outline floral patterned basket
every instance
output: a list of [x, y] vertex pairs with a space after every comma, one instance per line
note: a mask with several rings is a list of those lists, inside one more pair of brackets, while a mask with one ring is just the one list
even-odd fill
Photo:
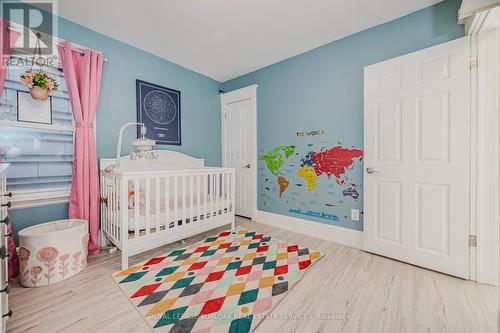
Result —
[[38, 287], [52, 284], [62, 281], [75, 275], [82, 271], [87, 265], [87, 248], [89, 239], [88, 228], [88, 222], [84, 220], [71, 219], [50, 222], [41, 224], [24, 229], [19, 232], [19, 240], [20, 244], [19, 251], [19, 279], [21, 284], [26, 287]]

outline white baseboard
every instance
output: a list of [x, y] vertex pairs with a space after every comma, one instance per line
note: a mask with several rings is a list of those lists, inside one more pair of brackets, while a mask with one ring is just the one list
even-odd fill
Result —
[[260, 223], [266, 224], [275, 227], [291, 231], [337, 243], [360, 249], [362, 249], [363, 241], [363, 232], [356, 230], [318, 223], [313, 221], [282, 215], [257, 210], [255, 220]]

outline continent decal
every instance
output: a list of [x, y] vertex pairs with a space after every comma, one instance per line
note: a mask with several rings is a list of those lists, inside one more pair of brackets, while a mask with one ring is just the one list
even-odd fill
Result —
[[359, 198], [359, 194], [356, 189], [356, 185], [352, 184], [350, 184], [352, 185], [344, 190], [343, 191], [343, 196], [349, 196], [356, 200]]
[[289, 181], [282, 176], [278, 176], [277, 181], [279, 185], [279, 196], [281, 199], [282, 195], [288, 187], [289, 185]]
[[259, 156], [259, 160], [264, 160], [266, 163], [269, 170], [273, 175], [277, 175], [284, 163], [284, 158], [289, 158], [295, 151], [295, 146], [290, 145], [288, 146], [279, 146], [266, 153]]
[[314, 169], [308, 166], [304, 166], [299, 168], [298, 172], [298, 176], [304, 179], [306, 183], [306, 187], [309, 192], [311, 192], [316, 186], [316, 184], [318, 177]]
[[332, 175], [336, 176], [337, 183], [341, 185], [345, 183], [345, 179], [343, 179], [346, 169], [352, 168], [355, 160], [362, 161], [363, 151], [355, 148], [350, 149], [344, 148], [341, 146], [335, 146], [337, 147], [318, 152], [312, 152], [311, 157], [315, 171], [318, 176], [324, 173], [329, 177]]

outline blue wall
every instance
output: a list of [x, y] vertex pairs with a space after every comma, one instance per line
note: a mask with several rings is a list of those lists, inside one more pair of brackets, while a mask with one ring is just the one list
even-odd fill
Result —
[[[160, 149], [177, 150], [196, 157], [204, 158], [207, 165], [219, 166], [221, 162], [221, 146], [219, 82], [155, 56], [151, 54], [93, 31], [70, 21], [60, 18], [58, 32], [60, 37], [103, 52], [109, 62], [105, 63], [99, 104], [97, 114], [97, 150], [98, 158], [114, 156], [119, 128], [125, 123], [136, 120], [135, 80], [140, 79], [181, 91], [182, 146], [156, 146]], [[67, 204], [30, 209], [12, 210], [11, 216], [15, 232], [27, 226], [66, 217]], [[129, 128], [125, 135], [123, 154], [132, 149], [131, 142], [135, 136], [135, 129]]]
[[[436, 5], [347, 37], [224, 83], [223, 88], [226, 92], [253, 84], [258, 84], [258, 152], [263, 154], [280, 145], [295, 145], [299, 155], [292, 157], [283, 167], [282, 174], [293, 178], [281, 199], [277, 195], [278, 187], [274, 176], [269, 171], [264, 160], [258, 163], [258, 209], [275, 213], [310, 219], [318, 222], [329, 223], [353, 229], [362, 230], [362, 222], [350, 221], [350, 208], [362, 209], [362, 163], [353, 163], [353, 169], [346, 172], [350, 182], [355, 183], [361, 195], [357, 200], [343, 196], [342, 191], [345, 187], [337, 185], [333, 178], [328, 180], [325, 175], [320, 176], [317, 189], [309, 193], [302, 187], [295, 186], [295, 180], [305, 182], [296, 178], [297, 162], [310, 150], [336, 146], [339, 141], [346, 148], [353, 146], [363, 149], [363, 67], [384, 60], [464, 36], [464, 27], [456, 24], [460, 0], [447, 0]], [[335, 214], [340, 218], [338, 222], [307, 216], [300, 216], [288, 210], [297, 208]], [[296, 131], [324, 129], [325, 134], [321, 136], [297, 137]]]
[[62, 204], [56, 204], [24, 209], [10, 210], [10, 218], [12, 223], [14, 236], [17, 245], [19, 245], [18, 240], [17, 233], [21, 230], [25, 228], [33, 225], [56, 220], [67, 219], [68, 207], [68, 203]]
[[[463, 36], [463, 27], [456, 24], [459, 0], [446, 0], [445, 2], [334, 42], [292, 58], [224, 83], [223, 88], [228, 91], [252, 84], [258, 84], [258, 153], [264, 153], [275, 146], [296, 143], [302, 145], [312, 142], [318, 146], [322, 144], [332, 147], [340, 140], [345, 147], [355, 146], [362, 148], [363, 119], [362, 74], [364, 66]], [[219, 165], [221, 157], [220, 144], [220, 103], [217, 91], [221, 85], [216, 81], [64, 19], [59, 19], [59, 37], [102, 51], [110, 61], [105, 64], [101, 95], [97, 117], [97, 157], [113, 157], [117, 133], [122, 123], [136, 120], [135, 99], [135, 79], [141, 79], [182, 91], [182, 126], [183, 146], [163, 146], [167, 149], [180, 150], [188, 154], [206, 159], [207, 165]], [[15, 231], [31, 225], [66, 217], [67, 203], [29, 209], [13, 210], [11, 215]], [[341, 187], [335, 187], [336, 198], [344, 203], [337, 203], [334, 211], [342, 220], [335, 224], [354, 229], [362, 229], [362, 222], [356, 223], [347, 219], [351, 208], [362, 209], [362, 166], [358, 163], [347, 174], [353, 182], [358, 184], [361, 195], [356, 202], [348, 197], [342, 198]], [[297, 207], [286, 202], [290, 193], [285, 192], [283, 200], [273, 197], [271, 201], [263, 206], [265, 190], [259, 190], [258, 209], [295, 216], [287, 211]], [[296, 131], [310, 130], [325, 129], [325, 135], [302, 140], [296, 137]], [[259, 188], [266, 188], [265, 179], [270, 176], [261, 160], [259, 167]], [[131, 128], [126, 135], [125, 142], [131, 142], [135, 133]], [[131, 149], [131, 145], [126, 145], [123, 154]], [[286, 190], [291, 192], [294, 184]]]

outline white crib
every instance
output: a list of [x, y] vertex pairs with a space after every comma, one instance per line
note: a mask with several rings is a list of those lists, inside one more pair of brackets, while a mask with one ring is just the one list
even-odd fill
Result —
[[198, 159], [178, 152], [158, 150], [154, 152], [156, 159], [132, 159], [130, 155], [119, 158], [119, 167], [110, 172], [103, 170], [109, 166], [115, 164], [115, 159], [100, 159], [101, 205], [101, 229], [108, 240], [122, 251], [122, 269], [128, 268], [128, 257], [228, 224], [234, 229], [235, 185], [235, 169], [204, 167], [204, 159]]

